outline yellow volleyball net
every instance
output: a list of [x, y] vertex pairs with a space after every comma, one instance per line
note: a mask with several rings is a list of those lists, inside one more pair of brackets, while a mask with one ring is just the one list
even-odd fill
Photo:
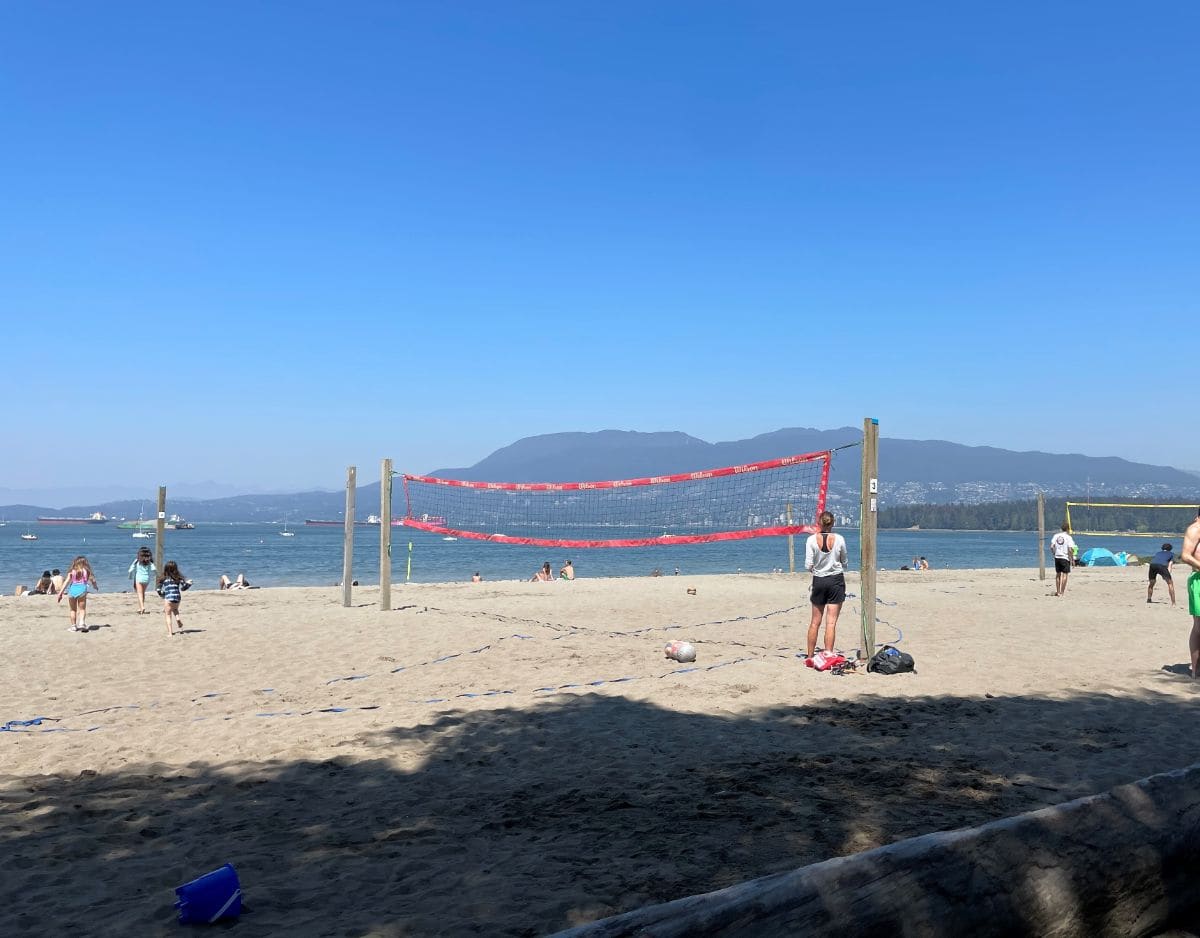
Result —
[[1179, 504], [1092, 502], [1066, 501], [1065, 506], [1065, 521], [1071, 533], [1091, 536], [1152, 537], [1164, 538], [1178, 537], [1197, 516], [1197, 504]]

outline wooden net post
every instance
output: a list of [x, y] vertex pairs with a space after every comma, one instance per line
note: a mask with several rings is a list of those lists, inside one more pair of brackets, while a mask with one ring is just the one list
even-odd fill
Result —
[[381, 506], [380, 523], [381, 527], [380, 542], [380, 611], [390, 611], [391, 589], [391, 526], [392, 504], [392, 459], [382, 460], [380, 487]]
[[862, 644], [859, 657], [868, 658], [874, 653], [875, 643], [877, 542], [878, 478], [878, 420], [874, 418], [864, 418], [861, 488], [861, 513], [860, 532], [861, 620]]
[[1045, 498], [1044, 493], [1039, 492], [1037, 498], [1038, 542], [1039, 579], [1044, 581], [1046, 577], [1045, 556]]
[[349, 608], [352, 604], [352, 594], [353, 542], [355, 530], [356, 472], [356, 466], [350, 466], [347, 470], [347, 476], [344, 521], [343, 580], [343, 606]]
[[[788, 543], [789, 573], [795, 574], [795, 564], [794, 535], [788, 534]], [[786, 506], [786, 522], [789, 527], [792, 525], [792, 505], [789, 501]]]
[[158, 489], [156, 529], [155, 560], [157, 572], [161, 575], [163, 567], [165, 520], [166, 516], [166, 487], [161, 485]]

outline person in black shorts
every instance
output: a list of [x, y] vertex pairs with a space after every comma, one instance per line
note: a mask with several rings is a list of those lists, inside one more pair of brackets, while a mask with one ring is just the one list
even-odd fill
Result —
[[819, 518], [820, 532], [809, 537], [806, 543], [805, 559], [806, 569], [813, 573], [811, 593], [811, 617], [806, 646], [808, 660], [813, 657], [822, 620], [825, 624], [824, 645], [826, 651], [832, 652], [835, 648], [836, 624], [846, 595], [844, 573], [848, 558], [845, 540], [840, 535], [832, 533], [834, 515], [823, 511]]
[[1149, 579], [1146, 603], [1151, 603], [1157, 578], [1160, 577], [1167, 583], [1172, 607], [1176, 605], [1176, 600], [1172, 574], [1172, 569], [1174, 560], [1173, 547], [1171, 543], [1164, 543], [1160, 551], [1151, 558], [1149, 569]]
[[1055, 595], [1061, 597], [1066, 593], [1068, 577], [1071, 571], [1072, 561], [1072, 556], [1076, 546], [1070, 534], [1068, 523], [1064, 523], [1060, 532], [1052, 536], [1049, 545], [1054, 558], [1055, 570]]

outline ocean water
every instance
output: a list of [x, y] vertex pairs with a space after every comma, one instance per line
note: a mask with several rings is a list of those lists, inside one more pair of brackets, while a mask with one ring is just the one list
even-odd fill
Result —
[[[413, 582], [467, 581], [476, 570], [487, 580], [527, 579], [548, 559], [555, 573], [565, 560], [571, 558], [579, 576], [645, 576], [657, 568], [669, 576], [678, 568], [682, 574], [759, 573], [788, 568], [787, 538], [761, 538], [736, 542], [621, 549], [569, 549], [502, 545], [465, 540], [445, 541], [439, 536], [393, 527], [392, 583], [405, 582], [410, 556]], [[164, 559], [174, 559], [198, 588], [216, 588], [221, 573], [234, 578], [240, 571], [257, 586], [333, 586], [341, 581], [343, 530], [338, 527], [291, 527], [294, 537], [282, 537], [279, 524], [210, 524], [183, 531], [167, 530], [164, 540]], [[139, 546], [154, 546], [154, 540], [137, 539], [114, 525], [58, 526], [10, 523], [0, 529], [0, 590], [10, 595], [17, 584], [32, 586], [44, 569], [67, 569], [76, 554], [88, 556], [103, 592], [129, 589], [127, 571]], [[923, 554], [934, 568], [1037, 568], [1037, 533], [921, 531], [880, 531], [877, 566], [894, 570]], [[379, 583], [379, 528], [359, 527], [355, 530], [354, 577], [365, 585]], [[1094, 545], [1146, 555], [1158, 550], [1160, 539], [1131, 537], [1078, 538], [1081, 550]], [[845, 531], [853, 569], [858, 568], [858, 531]], [[804, 537], [795, 538], [796, 568], [803, 568]], [[19, 536], [28, 530], [40, 539], [26, 542]], [[1172, 539], [1177, 552], [1183, 535]]]

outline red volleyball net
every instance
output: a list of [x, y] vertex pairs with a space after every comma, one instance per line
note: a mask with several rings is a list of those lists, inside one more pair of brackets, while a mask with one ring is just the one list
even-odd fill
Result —
[[823, 451], [743, 465], [671, 475], [617, 481], [516, 483], [455, 480], [405, 474], [403, 478], [405, 505], [404, 526], [439, 534], [502, 543], [583, 548], [690, 544], [815, 532], [817, 515], [824, 511], [832, 452]]

